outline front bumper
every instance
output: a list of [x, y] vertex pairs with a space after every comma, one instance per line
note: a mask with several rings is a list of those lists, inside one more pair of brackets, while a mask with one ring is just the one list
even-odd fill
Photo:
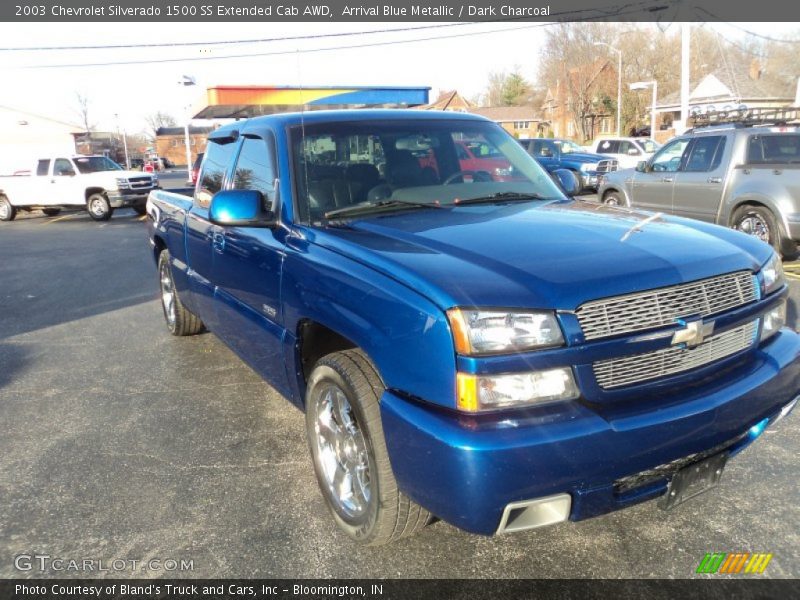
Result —
[[467, 531], [489, 535], [497, 531], [507, 504], [566, 493], [571, 496], [570, 521], [593, 517], [662, 495], [668, 486], [665, 478], [621, 490], [615, 483], [685, 457], [731, 443], [731, 454], [739, 451], [753, 440], [746, 435], [750, 427], [768, 417], [771, 424], [800, 391], [800, 336], [786, 328], [756, 351], [750, 361], [731, 375], [688, 387], [676, 388], [673, 395], [656, 399], [644, 397], [611, 405], [589, 405], [578, 401], [478, 417], [435, 408], [385, 391], [381, 404], [383, 427], [395, 477], [404, 493], [439, 517]]
[[123, 190], [108, 191], [107, 196], [111, 207], [116, 208], [140, 206], [145, 205], [150, 192], [160, 188], [154, 187], [145, 189]]

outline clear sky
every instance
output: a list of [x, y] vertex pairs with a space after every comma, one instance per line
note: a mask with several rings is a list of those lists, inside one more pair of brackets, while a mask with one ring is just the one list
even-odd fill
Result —
[[[183, 48], [152, 48], [97, 50], [0, 51], [0, 104], [79, 124], [77, 91], [89, 98], [90, 121], [100, 130], [116, 130], [115, 114], [119, 114], [120, 124], [131, 132], [145, 130], [145, 116], [159, 110], [172, 114], [181, 124], [188, 114], [186, 107], [198, 101], [198, 88], [184, 88], [177, 84], [182, 75], [195, 77], [199, 88], [216, 85], [378, 85], [431, 86], [433, 98], [438, 90], [457, 89], [468, 98], [483, 92], [492, 71], [511, 71], [516, 65], [527, 79], [535, 80], [540, 43], [544, 31], [539, 23], [473, 24], [418, 31], [223, 46], [211, 45]], [[339, 33], [432, 25], [436, 23], [218, 23], [110, 23], [96, 24], [54, 23], [0, 23], [0, 48], [182, 42], [204, 42]], [[743, 23], [751, 31], [774, 36], [797, 30], [798, 24]], [[417, 39], [426, 39], [412, 43], [301, 53], [305, 49]], [[203, 59], [145, 64], [85, 67], [51, 66], [167, 59]], [[744, 35], [737, 29], [724, 25], [714, 25], [723, 35], [732, 40]], [[222, 56], [283, 51], [289, 53], [269, 56], [221, 59]], [[446, 37], [488, 31], [494, 32], [460, 37]]]

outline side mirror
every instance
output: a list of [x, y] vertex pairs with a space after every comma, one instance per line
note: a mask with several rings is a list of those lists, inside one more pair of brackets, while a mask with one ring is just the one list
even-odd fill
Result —
[[554, 177], [567, 196], [572, 197], [578, 195], [581, 190], [581, 184], [577, 176], [572, 171], [565, 169], [558, 169], [553, 172]]
[[634, 148], [630, 148], [627, 152], [628, 155], [635, 156], [640, 154], [639, 150], [638, 150]]
[[272, 228], [277, 226], [277, 217], [273, 211], [268, 211], [263, 208], [264, 200], [262, 193], [254, 190], [223, 190], [213, 196], [209, 209], [209, 219], [212, 223], [223, 226], [235, 226]]
[[634, 169], [638, 172], [643, 172], [641, 173], [647, 172], [647, 161], [639, 161]]

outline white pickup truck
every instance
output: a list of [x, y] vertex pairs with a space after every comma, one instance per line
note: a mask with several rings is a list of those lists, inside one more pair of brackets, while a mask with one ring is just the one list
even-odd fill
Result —
[[26, 211], [40, 209], [49, 216], [58, 214], [62, 208], [80, 206], [86, 208], [91, 218], [97, 221], [105, 221], [111, 218], [115, 208], [130, 207], [140, 214], [145, 214], [145, 204], [150, 191], [158, 188], [158, 179], [155, 174], [127, 171], [105, 156], [78, 156], [68, 157], [40, 158], [29, 174], [0, 177], [0, 221], [12, 221], [19, 210]]

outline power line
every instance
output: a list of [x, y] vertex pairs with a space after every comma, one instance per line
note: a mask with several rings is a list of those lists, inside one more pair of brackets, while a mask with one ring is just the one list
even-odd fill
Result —
[[[60, 46], [12, 47], [0, 47], [0, 52], [27, 52], [50, 51], [91, 50], [113, 49], [166, 48], [229, 45], [240, 45], [286, 41], [294, 41], [367, 35], [385, 33], [406, 32], [469, 26], [479, 24], [487, 24], [519, 21], [524, 17], [508, 17], [477, 22], [446, 23], [420, 26], [377, 29], [368, 31], [358, 31], [269, 38], [258, 38], [239, 40], [223, 40], [184, 42], [168, 42], [101, 45]], [[658, 4], [661, 0], [641, 0], [637, 2], [630, 2], [625, 4], [553, 13], [551, 17], [559, 17], [590, 12], [604, 13], [605, 17], [619, 15], [622, 10], [637, 7], [646, 12], [657, 12], [667, 7]]]
[[358, 35], [369, 35], [381, 33], [407, 32], [439, 28], [445, 28], [475, 25], [474, 21], [464, 23], [457, 23], [441, 24], [413, 27], [376, 29], [367, 31], [357, 31], [322, 34], [291, 36], [270, 38], [258, 38], [238, 40], [199, 41], [191, 42], [171, 42], [101, 45], [63, 46], [15, 47], [0, 47], [0, 52], [24, 52], [47, 51], [136, 49], [159, 48], [167, 48], [230, 45], [243, 45], [261, 43], [268, 43], [284, 41], [294, 41], [353, 36]]
[[725, 25], [743, 32], [751, 36], [765, 40], [778, 43], [800, 44], [800, 40], [786, 39], [776, 38], [762, 34], [757, 33], [747, 29], [733, 22], [726, 21], [714, 13], [702, 7], [696, 7], [695, 10], [702, 12], [719, 24]]
[[[181, 58], [145, 59], [96, 63], [67, 63], [43, 65], [26, 65], [15, 67], [6, 67], [13, 69], [37, 69], [124, 66], [144, 64], [156, 64], [249, 58], [284, 55], [297, 53], [302, 54], [375, 47], [379, 47], [448, 39], [485, 35], [538, 28], [559, 24], [556, 22], [548, 22], [524, 25], [515, 27], [474, 32], [469, 32], [401, 40], [342, 45], [319, 48], [301, 49], [235, 54], [220, 56], [200, 56]], [[613, 11], [613, 16], [622, 16], [641, 12], [643, 6], [650, 6], [653, 1], [647, 1], [607, 7], [603, 9], [594, 9], [595, 13], [599, 10]], [[607, 19], [609, 12], [601, 16], [586, 17], [574, 21], [590, 21]], [[557, 15], [550, 15], [559, 17], [590, 12], [585, 10], [566, 11]], [[426, 26], [427, 29], [440, 26]], [[275, 41], [282, 41], [290, 38], [283, 38]], [[652, 10], [660, 10], [659, 6]], [[333, 36], [342, 34], [329, 34]], [[356, 35], [352, 32], [348, 35]]]

